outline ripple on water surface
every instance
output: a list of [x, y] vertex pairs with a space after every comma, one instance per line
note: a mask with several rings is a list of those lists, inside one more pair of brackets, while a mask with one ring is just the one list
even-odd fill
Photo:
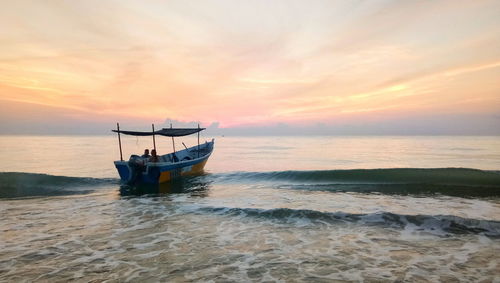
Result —
[[22, 279], [39, 280], [75, 280], [88, 281], [104, 279], [131, 280], [227, 280], [231, 281], [266, 280], [389, 280], [436, 280], [446, 281], [456, 279], [471, 281], [495, 278], [498, 274], [495, 259], [499, 251], [499, 223], [494, 220], [475, 220], [455, 216], [423, 215], [406, 215], [391, 213], [363, 213], [329, 212], [296, 208], [254, 208], [215, 206], [220, 201], [183, 194], [147, 197], [119, 198], [116, 189], [109, 188], [98, 193], [74, 196], [2, 201], [3, 217], [0, 263], [0, 280], [13, 281]]

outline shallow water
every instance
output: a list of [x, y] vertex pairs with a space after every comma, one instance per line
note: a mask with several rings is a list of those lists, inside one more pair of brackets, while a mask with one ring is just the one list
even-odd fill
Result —
[[[157, 187], [128, 188], [120, 186], [112, 161], [118, 155], [115, 137], [39, 137], [2, 137], [0, 146], [4, 157], [10, 152], [20, 153], [0, 164], [0, 252], [0, 281], [65, 281], [75, 279], [79, 281], [106, 280], [133, 281], [330, 281], [335, 280], [400, 281], [494, 281], [500, 276], [497, 256], [500, 250], [500, 138], [494, 137], [263, 137], [256, 138], [222, 137], [216, 139], [215, 152], [207, 164], [205, 174]], [[148, 139], [124, 138], [125, 155], [150, 147]], [[166, 152], [171, 148], [171, 144], [161, 140], [158, 148]], [[196, 141], [185, 139], [186, 146]]]

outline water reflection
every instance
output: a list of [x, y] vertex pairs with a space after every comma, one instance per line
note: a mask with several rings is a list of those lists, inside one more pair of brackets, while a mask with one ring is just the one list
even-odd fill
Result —
[[423, 183], [425, 184], [279, 184], [273, 188], [288, 190], [295, 190], [316, 191], [338, 193], [351, 192], [363, 194], [373, 194], [396, 195], [404, 196], [409, 195], [416, 197], [431, 197], [441, 195], [464, 198], [496, 198], [500, 196], [499, 186], [472, 186], [458, 185], [436, 184], [429, 184]]
[[136, 186], [122, 185], [120, 187], [120, 196], [135, 196], [150, 195], [173, 194], [190, 194], [191, 196], [206, 197], [209, 195], [209, 189], [213, 180], [210, 180], [206, 174], [201, 176], [192, 176], [184, 177], [164, 183], [158, 184], [144, 184]]

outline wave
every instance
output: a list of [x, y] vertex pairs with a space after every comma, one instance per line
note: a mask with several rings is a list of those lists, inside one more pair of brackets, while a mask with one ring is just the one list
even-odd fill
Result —
[[47, 196], [82, 194], [93, 192], [95, 190], [95, 186], [107, 184], [118, 184], [118, 179], [78, 177], [58, 176], [44, 174], [17, 172], [0, 172], [0, 198], [17, 198], [24, 197]]
[[382, 212], [366, 214], [355, 214], [340, 212], [325, 212], [313, 210], [301, 209], [280, 208], [270, 209], [248, 208], [208, 207], [204, 207], [199, 209], [206, 213], [211, 213], [234, 217], [250, 217], [263, 218], [283, 223], [305, 225], [353, 223], [372, 226], [379, 226], [421, 232], [425, 232], [442, 236], [446, 236], [449, 234], [481, 234], [492, 237], [500, 237], [500, 221], [471, 219], [448, 215], [405, 215], [386, 212]]
[[[263, 184], [272, 188], [317, 191], [344, 192], [375, 192], [387, 194], [440, 194], [463, 197], [500, 197], [500, 172], [461, 168], [437, 168], [431, 169], [409, 168], [395, 168], [393, 169], [362, 169], [340, 170], [286, 171], [258, 172], [241, 172], [206, 174], [201, 176], [184, 178], [180, 181], [168, 183], [157, 187], [144, 189], [140, 188], [120, 190], [125, 195], [132, 194], [186, 192], [199, 191], [206, 192], [213, 185], [228, 183], [245, 184]], [[86, 193], [94, 191], [96, 186], [107, 184], [120, 184], [119, 180], [112, 178], [97, 178], [58, 176], [43, 174], [16, 172], [0, 172], [0, 198], [13, 198], [20, 197]]]
[[308, 182], [317, 183], [331, 182], [342, 183], [384, 183], [388, 184], [395, 183], [403, 183], [401, 184], [414, 183], [453, 184], [464, 185], [496, 186], [500, 186], [500, 172], [496, 171], [485, 171], [477, 169], [459, 168], [432, 168], [428, 169], [420, 168], [393, 168], [389, 169], [358, 169], [336, 170], [291, 171], [251, 172], [240, 172], [221, 174], [220, 177], [224, 180], [232, 181], [237, 180], [274, 181]]
[[215, 176], [219, 182], [271, 182], [275, 188], [284, 189], [310, 190], [340, 192], [344, 191], [365, 192], [376, 192], [392, 194], [433, 194], [438, 193], [455, 196], [470, 197], [477, 197], [500, 196], [500, 171], [485, 171], [476, 169], [460, 168], [433, 168], [429, 169], [415, 168], [396, 168], [392, 169], [361, 169], [339, 170], [290, 171], [254, 172], [239, 172], [220, 174]]

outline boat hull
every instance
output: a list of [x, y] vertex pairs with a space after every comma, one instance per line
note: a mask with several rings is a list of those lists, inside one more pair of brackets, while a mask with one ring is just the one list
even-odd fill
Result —
[[[129, 185], [152, 184], [156, 184], [165, 183], [180, 177], [190, 175], [194, 175], [202, 173], [207, 162], [213, 150], [213, 141], [212, 141], [203, 145], [205, 152], [203, 156], [193, 159], [174, 162], [149, 162], [143, 166], [139, 166], [131, 161], [115, 161], [114, 163], [120, 176], [122, 183], [125, 183]], [[185, 150], [184, 151], [196, 150], [196, 146]], [[182, 151], [175, 154], [182, 155]]]

